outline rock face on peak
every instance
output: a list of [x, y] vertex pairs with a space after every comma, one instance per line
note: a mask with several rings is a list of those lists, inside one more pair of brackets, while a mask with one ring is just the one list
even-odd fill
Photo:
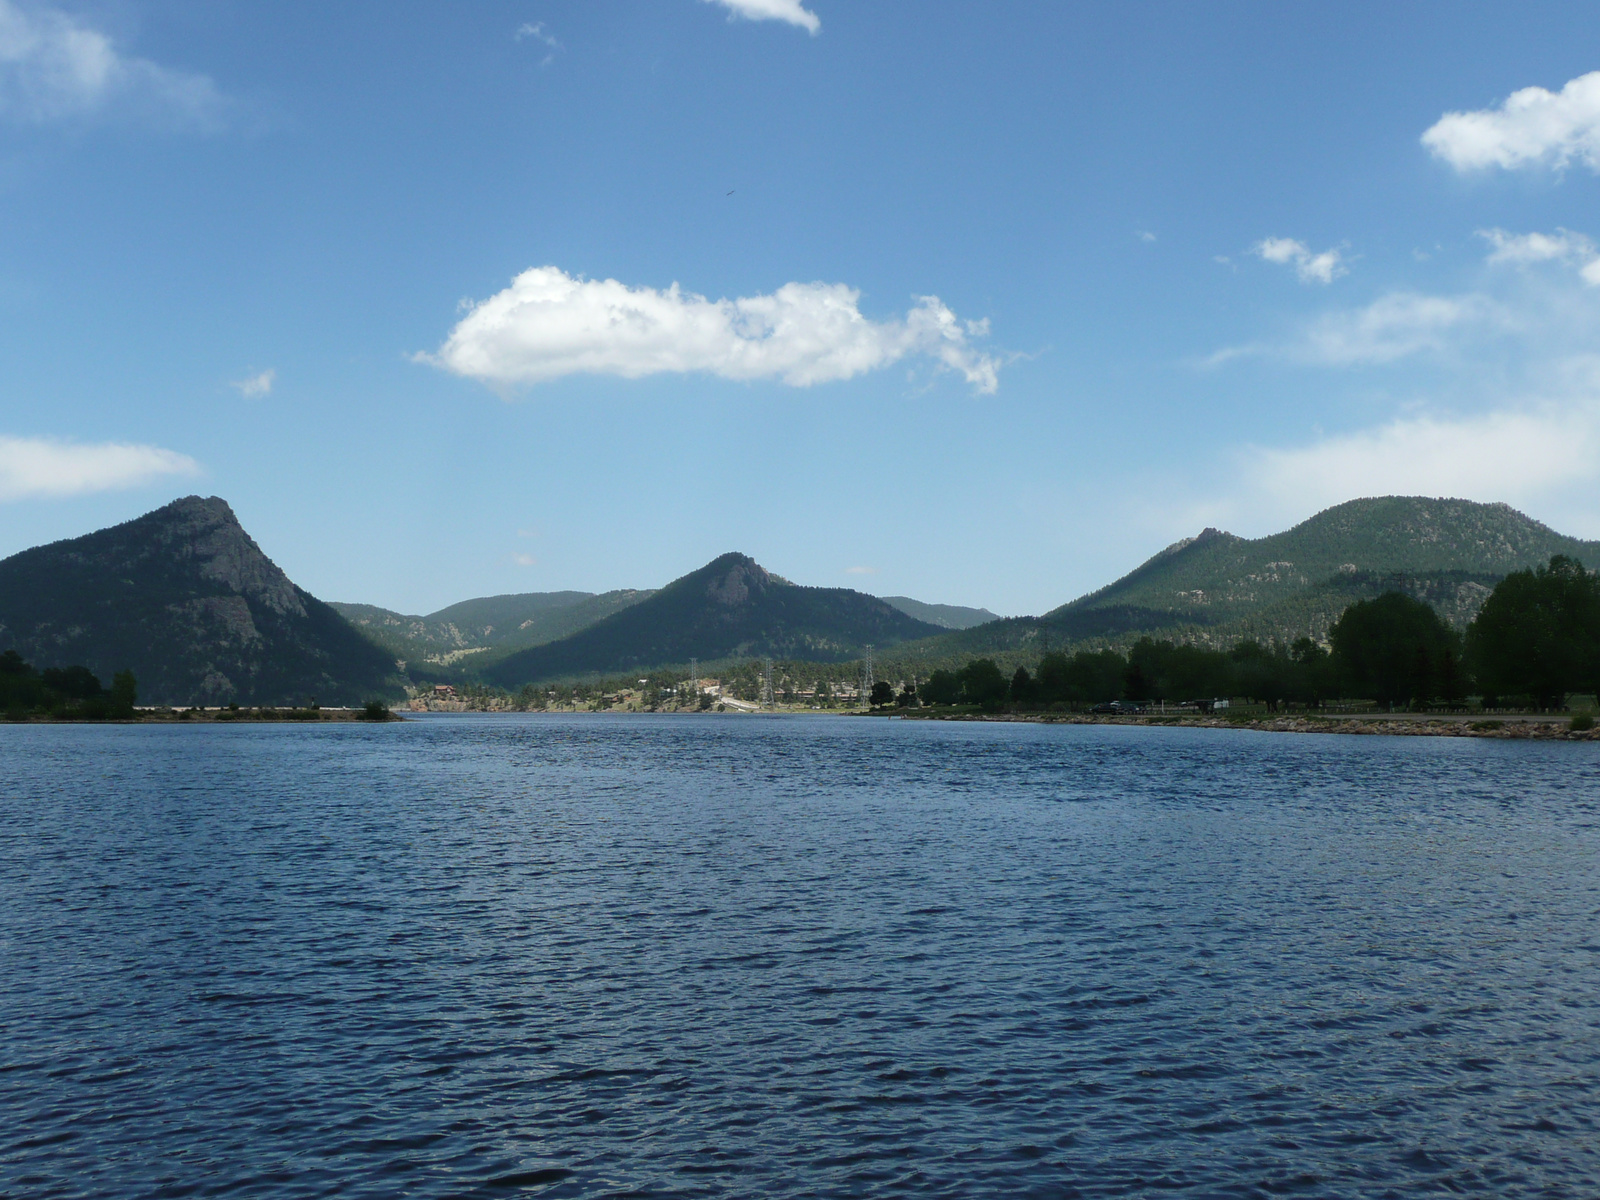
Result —
[[489, 680], [507, 686], [584, 674], [610, 674], [690, 662], [765, 655], [816, 661], [840, 661], [857, 657], [866, 643], [884, 647], [942, 632], [939, 627], [913, 618], [889, 603], [853, 590], [802, 587], [780, 580], [744, 554], [730, 553], [679, 579], [649, 597], [570, 636], [508, 656], [484, 669]]
[[774, 577], [753, 560], [735, 553], [723, 556], [711, 564], [706, 570], [713, 572], [705, 590], [708, 598], [714, 603], [732, 609], [749, 603], [752, 594], [764, 594], [774, 583]]
[[224, 499], [190, 496], [111, 529], [21, 552], [0, 562], [0, 651], [13, 648], [38, 667], [84, 664], [104, 680], [120, 669], [134, 670], [143, 703], [301, 704], [314, 695], [323, 704], [349, 703], [400, 690], [393, 660], [366, 640], [328, 606], [296, 586], [247, 534]]

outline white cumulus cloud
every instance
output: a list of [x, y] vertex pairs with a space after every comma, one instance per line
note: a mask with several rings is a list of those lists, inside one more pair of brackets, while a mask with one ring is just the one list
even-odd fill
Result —
[[1280, 264], [1293, 264], [1300, 282], [1329, 284], [1335, 279], [1348, 273], [1348, 268], [1343, 264], [1340, 252], [1336, 249], [1329, 249], [1319, 253], [1311, 251], [1303, 242], [1289, 238], [1267, 237], [1250, 249], [1265, 261]]
[[239, 381], [234, 381], [230, 385], [239, 391], [241, 395], [247, 398], [259, 398], [270, 394], [275, 381], [276, 369], [268, 369], [258, 374]]
[[677, 284], [663, 290], [571, 276], [550, 265], [521, 272], [507, 289], [471, 307], [436, 354], [416, 358], [497, 387], [533, 384], [581, 373], [637, 378], [658, 373], [704, 372], [733, 380], [777, 379], [794, 387], [847, 379], [919, 354], [960, 373], [981, 393], [997, 391], [997, 360], [973, 348], [972, 339], [987, 335], [987, 322], [962, 322], [936, 297], [922, 296], [902, 320], [873, 321], [859, 312], [859, 291], [842, 284], [788, 282], [770, 295], [713, 300], [681, 290]]
[[81, 444], [49, 439], [0, 436], [0, 501], [40, 497], [61, 497], [140, 486], [167, 475], [190, 476], [200, 473], [200, 467], [191, 457], [150, 445], [115, 443]]
[[1433, 155], [1460, 171], [1499, 167], [1507, 170], [1545, 165], [1561, 168], [1576, 160], [1600, 173], [1600, 70], [1571, 79], [1558, 93], [1536, 86], [1516, 90], [1497, 108], [1447, 113], [1421, 136], [1422, 143]]
[[735, 15], [753, 20], [778, 20], [804, 28], [814, 35], [820, 31], [821, 21], [816, 15], [803, 7], [801, 0], [708, 0], [708, 2], [720, 4]]
[[202, 75], [176, 70], [121, 53], [109, 36], [70, 15], [48, 7], [22, 7], [8, 0], [0, 0], [0, 113], [11, 119], [37, 123], [105, 115], [205, 128], [214, 127], [220, 120], [225, 102], [209, 78]]

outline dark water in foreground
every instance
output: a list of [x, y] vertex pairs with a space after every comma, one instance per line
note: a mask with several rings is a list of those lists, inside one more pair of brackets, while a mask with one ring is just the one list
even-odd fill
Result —
[[1600, 1196], [1600, 746], [1121, 728], [927, 724], [840, 718], [440, 718], [382, 727], [0, 727], [0, 1193], [9, 1196], [1226, 1196]]

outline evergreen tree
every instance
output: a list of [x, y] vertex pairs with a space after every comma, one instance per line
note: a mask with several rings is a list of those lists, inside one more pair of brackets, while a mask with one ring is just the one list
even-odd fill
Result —
[[996, 663], [988, 659], [977, 659], [967, 664], [959, 673], [964, 698], [967, 703], [975, 704], [988, 709], [996, 709], [1002, 706], [1006, 699], [1008, 688], [1007, 680]]
[[1010, 699], [1013, 705], [1024, 708], [1032, 708], [1037, 702], [1037, 690], [1033, 679], [1025, 667], [1019, 666], [1013, 675], [1010, 685]]
[[961, 701], [961, 682], [956, 673], [949, 670], [941, 669], [933, 672], [922, 688], [922, 695], [925, 702], [932, 705], [954, 705]]
[[1600, 687], [1600, 582], [1575, 559], [1557, 554], [1545, 567], [1512, 573], [1498, 584], [1469, 628], [1466, 643], [1468, 661], [1487, 696], [1529, 695], [1542, 707], [1558, 707], [1570, 691], [1589, 691]]
[[1386, 707], [1411, 702], [1425, 704], [1439, 693], [1440, 676], [1447, 654], [1458, 655], [1458, 638], [1429, 605], [1397, 592], [1389, 592], [1379, 597], [1349, 606], [1330, 630], [1333, 665], [1347, 695], [1371, 698]]

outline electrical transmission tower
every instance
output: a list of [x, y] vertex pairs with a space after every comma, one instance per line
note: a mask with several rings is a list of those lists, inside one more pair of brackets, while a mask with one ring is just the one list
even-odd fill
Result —
[[861, 700], [864, 705], [870, 706], [871, 700], [871, 692], [875, 683], [872, 657], [873, 645], [869, 644], [864, 647], [865, 652], [863, 664]]
[[696, 706], [698, 706], [700, 693], [700, 689], [698, 673], [698, 659], [692, 657], [690, 666], [691, 668], [691, 695]]
[[762, 707], [769, 710], [775, 708], [775, 702], [772, 677], [773, 669], [773, 664], [770, 658], [763, 659], [761, 698]]

